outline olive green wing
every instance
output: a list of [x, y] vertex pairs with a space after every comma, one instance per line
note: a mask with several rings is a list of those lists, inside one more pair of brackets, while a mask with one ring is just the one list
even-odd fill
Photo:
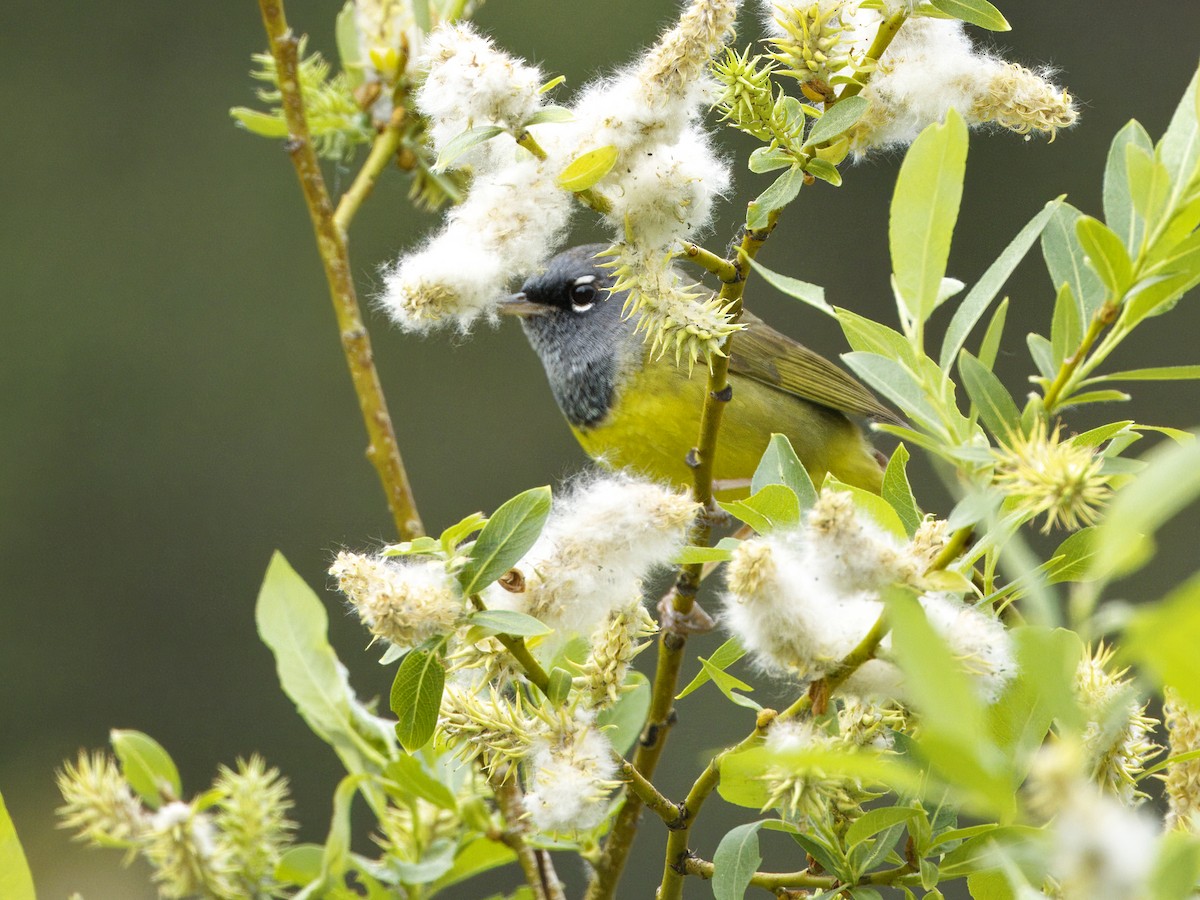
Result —
[[873, 394], [855, 379], [833, 363], [772, 328], [753, 315], [745, 312], [740, 320], [746, 327], [733, 337], [730, 371], [799, 397], [853, 416], [862, 416], [902, 425], [906, 424], [904, 420], [877, 400]]

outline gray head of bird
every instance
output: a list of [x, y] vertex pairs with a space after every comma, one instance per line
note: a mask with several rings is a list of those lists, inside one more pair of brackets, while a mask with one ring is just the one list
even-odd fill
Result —
[[623, 315], [625, 292], [611, 293], [613, 274], [597, 257], [608, 245], [590, 244], [573, 247], [552, 257], [545, 271], [528, 279], [517, 294], [512, 295], [499, 306], [500, 314], [518, 316], [527, 338], [543, 364], [556, 401], [571, 424], [582, 427], [595, 424], [608, 413], [621, 368], [638, 357], [641, 343], [634, 334], [635, 320]]

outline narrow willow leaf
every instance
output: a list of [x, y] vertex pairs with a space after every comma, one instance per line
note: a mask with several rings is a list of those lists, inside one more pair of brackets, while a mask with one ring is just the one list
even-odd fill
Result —
[[768, 445], [752, 478], [751, 489], [754, 494], [771, 484], [783, 485], [791, 489], [798, 500], [801, 509], [807, 509], [816, 503], [817, 495], [813, 482], [799, 459], [786, 435], [772, 434]]
[[234, 107], [229, 112], [239, 126], [257, 135], [270, 138], [282, 138], [287, 136], [288, 130], [286, 123], [281, 117], [246, 107]]
[[972, 900], [1016, 900], [1017, 896], [1010, 885], [1007, 875], [1003, 871], [995, 870], [971, 872], [967, 877], [967, 886]]
[[[1100, 530], [1092, 576], [1107, 578], [1128, 574], [1141, 566], [1151, 553], [1153, 534], [1180, 511], [1200, 496], [1200, 440], [1187, 443], [1163, 445], [1152, 450], [1143, 460], [1149, 464], [1139, 477], [1116, 494], [1108, 509]], [[1145, 544], [1138, 539], [1146, 535]]]
[[934, 7], [950, 16], [992, 31], [1000, 32], [1009, 31], [1011, 27], [1000, 11], [987, 0], [931, 0]]
[[329, 831], [325, 842], [322, 860], [321, 883], [327, 885], [341, 878], [349, 866], [349, 857], [351, 842], [351, 821], [350, 817], [352, 800], [367, 776], [360, 774], [343, 776], [335, 790]]
[[993, 368], [999, 352], [1005, 324], [1009, 301], [1006, 296], [997, 306], [981, 341], [977, 357], [981, 363], [990, 369]]
[[1132, 195], [1128, 171], [1127, 152], [1129, 147], [1141, 148], [1148, 156], [1153, 154], [1153, 143], [1145, 129], [1135, 120], [1131, 120], [1116, 135], [1112, 141], [1107, 159], [1103, 190], [1103, 203], [1106, 223], [1121, 239], [1131, 255], [1136, 253], [1141, 243], [1144, 230], [1144, 222], [1138, 213]]
[[395, 787], [384, 786], [395, 799], [402, 800], [406, 797], [416, 796], [440, 808], [455, 812], [459, 809], [453, 791], [427, 772], [419, 757], [411, 756], [398, 756], [387, 764], [384, 771], [384, 777], [394, 783]]
[[1058, 368], [1068, 356], [1072, 354], [1078, 347], [1082, 337], [1082, 325], [1079, 318], [1078, 306], [1068, 283], [1063, 283], [1059, 290], [1054, 309], [1051, 331], [1051, 342], [1054, 367]]
[[182, 789], [179, 774], [175, 764], [165, 749], [151, 737], [138, 731], [114, 729], [110, 734], [110, 740], [115, 754], [120, 761], [125, 778], [146, 805], [153, 809], [160, 807], [164, 802], [182, 798]]
[[427, 33], [432, 30], [432, 19], [429, 4], [429, 0], [413, 0], [411, 7], [414, 21], [422, 33]]
[[804, 144], [805, 148], [828, 142], [849, 130], [862, 118], [870, 104], [868, 100], [861, 96], [851, 96], [834, 104], [815, 122]]
[[770, 214], [784, 207], [796, 197], [804, 184], [804, 171], [798, 166], [794, 166], [782, 174], [748, 206], [746, 224], [752, 230], [762, 229], [768, 225]]
[[484, 526], [471, 549], [470, 559], [457, 574], [465, 594], [471, 595], [484, 589], [516, 564], [537, 540], [550, 512], [552, 499], [550, 487], [540, 487], [525, 491], [502, 504]]
[[273, 872], [274, 879], [284, 884], [300, 887], [311, 884], [319, 879], [324, 848], [317, 844], [300, 844], [292, 847], [283, 853]]
[[[1146, 148], [1137, 143], [1125, 147], [1126, 176], [1135, 213], [1154, 228], [1165, 212], [1171, 187], [1171, 177], [1165, 166], [1157, 159], [1151, 148]], [[1136, 252], [1137, 246], [1130, 252]]]
[[1053, 347], [1050, 341], [1041, 335], [1030, 333], [1027, 337], [1027, 345], [1032, 359], [1039, 372], [1045, 379], [1052, 380], [1056, 375], [1059, 367], [1055, 364]]
[[1080, 306], [1080, 320], [1088, 323], [1105, 300], [1105, 287], [1099, 276], [1086, 262], [1086, 255], [1077, 237], [1076, 224], [1083, 214], [1069, 204], [1063, 203], [1056, 211], [1042, 233], [1042, 251], [1056, 292], [1064, 283], [1070, 284], [1073, 293]]
[[566, 76], [560, 74], [543, 83], [538, 89], [538, 94], [541, 95], [549, 92], [566, 81]]
[[843, 180], [840, 172], [834, 164], [818, 157], [811, 160], [805, 165], [805, 172], [812, 176], [836, 187], [841, 186]]
[[901, 443], [896, 448], [888, 462], [884, 475], [882, 489], [882, 496], [891, 506], [904, 524], [905, 531], [910, 538], [921, 524], [922, 517], [915, 500], [906, 472], [906, 466], [910, 456], [906, 446]]
[[703, 666], [690, 683], [676, 696], [676, 700], [682, 699], [710, 680], [709, 669], [714, 668], [723, 671], [745, 655], [745, 650], [738, 639], [734, 637], [729, 639], [716, 650], [707, 660], [710, 666]]
[[1197, 164], [1200, 159], [1200, 123], [1197, 118], [1198, 93], [1200, 89], [1200, 70], [1192, 78], [1177, 107], [1158, 147], [1158, 155], [1170, 173], [1172, 178], [1171, 207], [1175, 206], [1197, 169]]
[[438, 878], [431, 887], [428, 896], [467, 879], [512, 862], [517, 858], [515, 852], [505, 845], [486, 836], [479, 836], [472, 839], [467, 839], [459, 847], [451, 869]]
[[841, 307], [834, 307], [834, 311], [850, 346], [856, 351], [869, 352], [904, 364], [914, 370], [917, 366], [916, 355], [911, 345], [905, 337], [894, 329]]
[[1181, 832], [1169, 832], [1163, 835], [1154, 863], [1154, 867], [1147, 884], [1147, 895], [1158, 900], [1187, 900], [1195, 895], [1195, 886], [1200, 876], [1200, 846], [1192, 835]]
[[390, 693], [390, 708], [397, 717], [396, 733], [401, 745], [408, 753], [414, 753], [425, 745], [432, 737], [436, 726], [445, 680], [445, 671], [440, 656], [434, 652], [415, 650], [407, 655], [397, 671]]
[[958, 215], [966, 163], [968, 139], [966, 126], [959, 114], [951, 109], [944, 123], [928, 126], [911, 145], [901, 166], [892, 200], [889, 221], [889, 245], [896, 287], [908, 318], [922, 324], [934, 309], [947, 264], [953, 231]]
[[1092, 403], [1125, 402], [1131, 399], [1130, 394], [1116, 390], [1099, 390], [1069, 395], [1060, 405], [1069, 406], [1077, 406]]
[[749, 525], [760, 534], [766, 534], [778, 529], [794, 526], [800, 522], [801, 509], [797, 494], [790, 488], [781, 484], [768, 484], [744, 500], [718, 502], [722, 509]]
[[494, 633], [525, 637], [532, 637], [551, 633], [552, 629], [534, 617], [514, 610], [494, 609], [472, 611], [468, 618], [472, 625], [480, 626]]
[[556, 182], [564, 190], [579, 192], [591, 188], [613, 169], [620, 153], [614, 145], [606, 145], [582, 154], [571, 161], [557, 177]]
[[908, 822], [921, 814], [919, 810], [911, 807], [886, 807], [869, 810], [853, 822], [847, 830], [845, 836], [846, 846], [852, 847], [897, 824]]
[[758, 147], [750, 155], [748, 161], [748, 169], [757, 174], [762, 174], [784, 168], [789, 168], [796, 164], [796, 156], [792, 153], [781, 148], [767, 147]]
[[9, 814], [2, 796], [0, 796], [0, 896], [10, 900], [37, 900], [31, 873], [14, 825]]
[[752, 269], [757, 273], [770, 285], [788, 296], [799, 300], [831, 316], [836, 316], [834, 309], [825, 302], [825, 292], [823, 287], [777, 273], [765, 267], [755, 260], [750, 260]]
[[1103, 380], [1143, 381], [1186, 380], [1200, 379], [1200, 365], [1185, 365], [1180, 366], [1156, 367], [1116, 372], [1102, 376]]
[[537, 110], [523, 123], [525, 127], [546, 123], [561, 123], [573, 121], [574, 113], [568, 108], [556, 105], [547, 105]]
[[438, 156], [433, 166], [434, 172], [443, 172], [466, 152], [504, 132], [504, 128], [497, 126], [480, 126], [463, 132], [457, 135], [449, 141]]
[[1200, 709], [1200, 655], [1195, 652], [1200, 639], [1200, 575], [1195, 575], [1156, 604], [1139, 610], [1126, 629], [1123, 651], [1127, 658], [1134, 661], [1160, 685], [1168, 685], [1176, 689], [1189, 706]]
[[355, 4], [352, 0], [348, 0], [335, 18], [335, 41], [342, 70], [346, 73], [351, 90], [362, 84], [365, 79], [361, 57], [360, 40], [357, 25]]
[[920, 384], [908, 369], [894, 360], [872, 353], [855, 351], [841, 356], [844, 362], [870, 386], [882, 394], [909, 416], [932, 430], [940, 429], [940, 419], [924, 393]]
[[714, 868], [712, 887], [715, 900], [742, 900], [753, 876], [762, 860], [759, 843], [758, 832], [762, 826], [761, 821], [738, 826], [729, 831], [721, 840], [713, 857]]
[[1048, 576], [1047, 581], [1051, 584], [1070, 582], [1086, 581], [1092, 568], [1097, 535], [1096, 526], [1090, 526], [1073, 533], [1063, 540], [1051, 555], [1056, 561]]
[[672, 562], [676, 565], [685, 565], [702, 564], [712, 562], [725, 562], [732, 558], [732, 548], [689, 546], [683, 548], [675, 557]]
[[1087, 257], [1088, 264], [1097, 272], [1112, 298], [1120, 298], [1125, 292], [1132, 281], [1132, 263], [1123, 242], [1113, 231], [1093, 217], [1081, 216], [1076, 222], [1076, 234]]
[[651, 690], [649, 682], [645, 675], [636, 671], [630, 671], [624, 685], [625, 691], [614, 705], [600, 712], [597, 718], [597, 725], [604, 730], [615, 751], [623, 755], [630, 749], [642, 731], [649, 710], [651, 699]]
[[701, 657], [700, 662], [712, 682], [725, 697], [737, 705], [756, 710], [762, 710], [761, 705], [738, 691], [749, 693], [755, 690], [752, 686], [725, 671], [713, 666], [706, 660]]
[[1061, 197], [1049, 203], [1030, 220], [1012, 240], [974, 285], [956, 311], [947, 329], [939, 357], [939, 364], [944, 371], [949, 369], [976, 324], [1022, 259], [1041, 234], [1062, 203]]

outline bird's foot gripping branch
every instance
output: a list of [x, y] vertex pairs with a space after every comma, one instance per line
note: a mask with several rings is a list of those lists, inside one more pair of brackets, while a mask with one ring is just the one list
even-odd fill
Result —
[[[113, 732], [113, 756], [86, 753], [60, 771], [63, 824], [85, 840], [145, 857], [164, 896], [429, 898], [506, 865], [524, 882], [509, 898], [651, 896], [938, 897], [943, 883], [963, 880], [973, 897], [1190, 897], [1200, 875], [1198, 828], [1200, 580], [1134, 612], [1112, 602], [1115, 579], [1142, 579], [1153, 561], [1153, 535], [1200, 494], [1200, 445], [1189, 433], [1121, 418], [1075, 434], [1065, 416], [1086, 405], [1131, 398], [1099, 384], [1198, 378], [1200, 366], [1185, 364], [1104, 374], [1100, 368], [1132, 329], [1187, 303], [1200, 275], [1200, 127], [1195, 79], [1160, 141], [1132, 122], [1114, 140], [1097, 217], [1055, 199], [1010, 240], [957, 222], [971, 125], [1050, 135], [1076, 121], [1072, 97], [1036, 73], [978, 49], [971, 32], [1009, 27], [987, 0], [767, 2], [764, 41], [735, 33], [735, 0], [689, 0], [676, 23], [638, 59], [553, 104], [558, 80], [499, 48], [465, 20], [462, 0], [358, 0], [337, 16], [340, 70], [303, 52], [278, 0], [261, 2], [271, 53], [258, 61], [270, 112], [234, 110], [249, 131], [285, 139], [308, 203], [372, 451], [402, 542], [334, 558], [328, 571], [394, 672], [386, 711], [360, 700], [329, 642], [324, 604], [279, 555], [270, 564], [255, 613], [286, 694], [346, 768], [323, 844], [296, 843], [286, 782], [257, 757], [220, 772], [210, 789], [186, 789], [166, 750], [139, 732]], [[346, 233], [359, 207], [396, 162], [424, 207], [451, 204], [440, 227], [383, 271], [381, 305], [407, 331], [516, 314], [545, 367], [553, 395], [586, 450], [613, 467], [558, 490], [528, 489], [497, 508], [424, 536], [357, 310]], [[802, 191], [838, 186], [861, 156], [904, 146], [888, 222], [895, 323], [826, 302], [824, 289], [758, 263], [759, 250]], [[1050, 277], [1047, 334], [1029, 337], [1036, 391], [1021, 408], [993, 366], [1011, 344], [1000, 289], [1039, 238]], [[744, 309], [747, 287], [767, 283], [839, 322], [850, 348], [843, 369], [768, 327]], [[720, 128], [751, 135], [750, 173], [773, 178], [751, 203], [728, 254], [696, 242], [732, 181]], [[955, 225], [1001, 252], [971, 289], [946, 274]], [[734, 721], [738, 733], [714, 735], [706, 762], [666, 740], [678, 716]], [[907, 473], [910, 446], [935, 459], [956, 499], [944, 516], [922, 511], [931, 493]], [[704, 585], [726, 640], [690, 660], [684, 622]], [[335, 207], [318, 156], [349, 160], [359, 144], [371, 144], [361, 172]], [[611, 243], [559, 252], [574, 216], [598, 216]], [[716, 795], [744, 819], [718, 840], [694, 828]], [[0, 881], [32, 897], [19, 847], [0, 839]], [[660, 626], [644, 607], [652, 574], [675, 568]], [[696, 768], [685, 796], [668, 796], [656, 774], [673, 752], [676, 769]], [[860, 420], [902, 440], [880, 466]], [[652, 873], [623, 871], [637, 841], [662, 857]], [[710, 511], [719, 508], [743, 527], [714, 544]], [[781, 710], [762, 707], [754, 689], [769, 680], [789, 700]], [[1026, 540], [1033, 528], [1063, 535], [1043, 560]], [[353, 834], [355, 802], [370, 811], [373, 845]], [[1146, 801], [1157, 773], [1165, 782], [1166, 821]], [[1166, 436], [1145, 459], [1125, 455], [1145, 435]], [[683, 276], [689, 261], [720, 284], [714, 291]], [[634, 662], [658, 638], [651, 678]], [[1147, 704], [1160, 691], [1167, 699], [1161, 723]], [[786, 834], [788, 844], [760, 844], [763, 830]]]

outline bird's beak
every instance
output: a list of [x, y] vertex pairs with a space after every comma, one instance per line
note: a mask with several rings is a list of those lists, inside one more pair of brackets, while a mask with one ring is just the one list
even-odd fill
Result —
[[529, 301], [525, 292], [518, 292], [507, 297], [498, 304], [497, 310], [501, 315], [522, 317], [539, 316], [545, 314], [548, 310], [547, 306]]

